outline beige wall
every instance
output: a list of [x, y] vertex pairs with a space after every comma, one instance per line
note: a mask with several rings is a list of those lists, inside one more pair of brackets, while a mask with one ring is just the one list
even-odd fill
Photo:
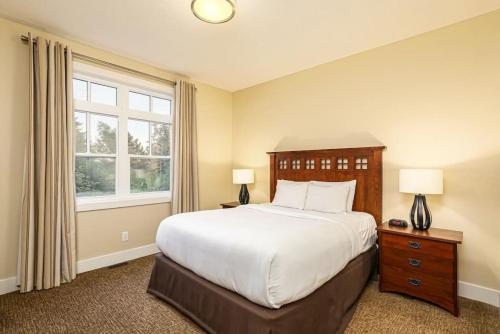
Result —
[[[19, 213], [20, 207], [24, 145], [27, 125], [28, 91], [28, 49], [19, 39], [21, 34], [25, 34], [29, 31], [65, 42], [75, 51], [152, 74], [171, 79], [177, 79], [175, 75], [107, 52], [41, 32], [36, 29], [0, 18], [0, 141], [4, 150], [0, 160], [0, 236], [0, 279], [15, 276], [17, 258]], [[200, 185], [201, 205], [203, 209], [216, 208], [219, 202], [229, 200], [232, 194], [231, 175], [232, 97], [230, 93], [198, 82], [198, 117]], [[153, 243], [157, 226], [161, 220], [170, 213], [169, 204], [152, 205], [79, 213], [77, 221], [77, 244], [79, 260]], [[121, 231], [129, 231], [129, 242], [121, 242]]]
[[413, 38], [329, 63], [237, 92], [233, 97], [233, 165], [256, 168], [256, 184], [249, 189], [255, 201], [268, 201], [268, 158], [264, 152], [279, 149], [322, 148], [369, 145], [382, 143], [387, 146], [384, 156], [383, 214], [385, 219], [392, 217], [407, 217], [413, 196], [398, 193], [398, 170], [403, 167], [443, 167], [445, 174], [445, 194], [441, 196], [428, 196], [436, 227], [464, 230], [464, 243], [459, 248], [459, 275], [461, 280], [500, 290], [500, 132], [500, 10], [487, 15]]
[[197, 83], [198, 117], [198, 146], [200, 189], [201, 194], [200, 203], [201, 209], [218, 208], [220, 203], [226, 202], [232, 198], [232, 101], [232, 95], [225, 91], [210, 86]]

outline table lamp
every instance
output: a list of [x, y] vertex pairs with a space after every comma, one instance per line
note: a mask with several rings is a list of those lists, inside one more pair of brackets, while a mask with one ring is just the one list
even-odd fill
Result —
[[240, 204], [244, 205], [249, 203], [250, 196], [247, 188], [247, 184], [254, 184], [254, 169], [233, 169], [233, 184], [241, 184], [241, 187], [239, 195], [239, 200]]
[[413, 205], [410, 212], [410, 218], [414, 229], [425, 230], [430, 228], [432, 220], [431, 213], [427, 205], [425, 195], [428, 194], [443, 194], [443, 171], [439, 169], [401, 169], [399, 173], [399, 191], [402, 193], [410, 193], [415, 194]]

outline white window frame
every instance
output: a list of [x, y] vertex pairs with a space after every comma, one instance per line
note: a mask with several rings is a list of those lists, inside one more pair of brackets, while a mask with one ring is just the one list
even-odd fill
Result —
[[[77, 197], [77, 212], [162, 203], [171, 202], [171, 191], [165, 191], [138, 193], [130, 193], [130, 158], [137, 156], [128, 154], [128, 119], [140, 120], [171, 125], [172, 121], [169, 116], [157, 113], [133, 110], [128, 108], [128, 92], [130, 91], [170, 100], [172, 114], [174, 109], [174, 87], [142, 79], [129, 75], [112, 71], [84, 63], [74, 62], [73, 67], [73, 78], [88, 81], [87, 94], [87, 101], [73, 100], [73, 111], [80, 111], [117, 117], [118, 123], [117, 134], [116, 173], [115, 194], [99, 196]], [[90, 102], [90, 82], [101, 84], [117, 88], [117, 107]], [[170, 156], [157, 158], [170, 158], [170, 175], [172, 175], [172, 165]], [[146, 155], [140, 157], [147, 158], [152, 156]], [[87, 157], [92, 154], [83, 154]]]

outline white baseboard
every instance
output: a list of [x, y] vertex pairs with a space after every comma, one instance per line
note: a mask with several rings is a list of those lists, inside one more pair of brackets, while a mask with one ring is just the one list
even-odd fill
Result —
[[466, 282], [459, 281], [458, 292], [459, 296], [478, 301], [492, 305], [500, 308], [500, 291], [481, 286]]
[[[154, 254], [159, 252], [159, 250], [155, 244], [147, 245], [112, 253], [101, 256], [91, 258], [78, 261], [77, 266], [77, 272], [81, 273], [101, 268], [120, 263], [136, 259], [142, 257]], [[19, 289], [15, 275], [14, 277], [0, 279], [0, 295], [16, 291]]]
[[16, 277], [15, 276], [13, 277], [2, 279], [0, 279], [0, 295], [1, 295], [12, 292], [18, 290]]
[[112, 253], [100, 256], [82, 260], [78, 261], [77, 266], [77, 272], [81, 273], [101, 268], [131, 260], [150, 255], [160, 252], [155, 244], [147, 245]]

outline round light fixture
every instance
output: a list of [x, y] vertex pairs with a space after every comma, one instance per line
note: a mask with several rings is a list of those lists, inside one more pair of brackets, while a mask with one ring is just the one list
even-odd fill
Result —
[[215, 24], [227, 22], [233, 18], [235, 14], [235, 5], [234, 0], [193, 0], [191, 4], [191, 9], [194, 15], [201, 20], [210, 23]]

